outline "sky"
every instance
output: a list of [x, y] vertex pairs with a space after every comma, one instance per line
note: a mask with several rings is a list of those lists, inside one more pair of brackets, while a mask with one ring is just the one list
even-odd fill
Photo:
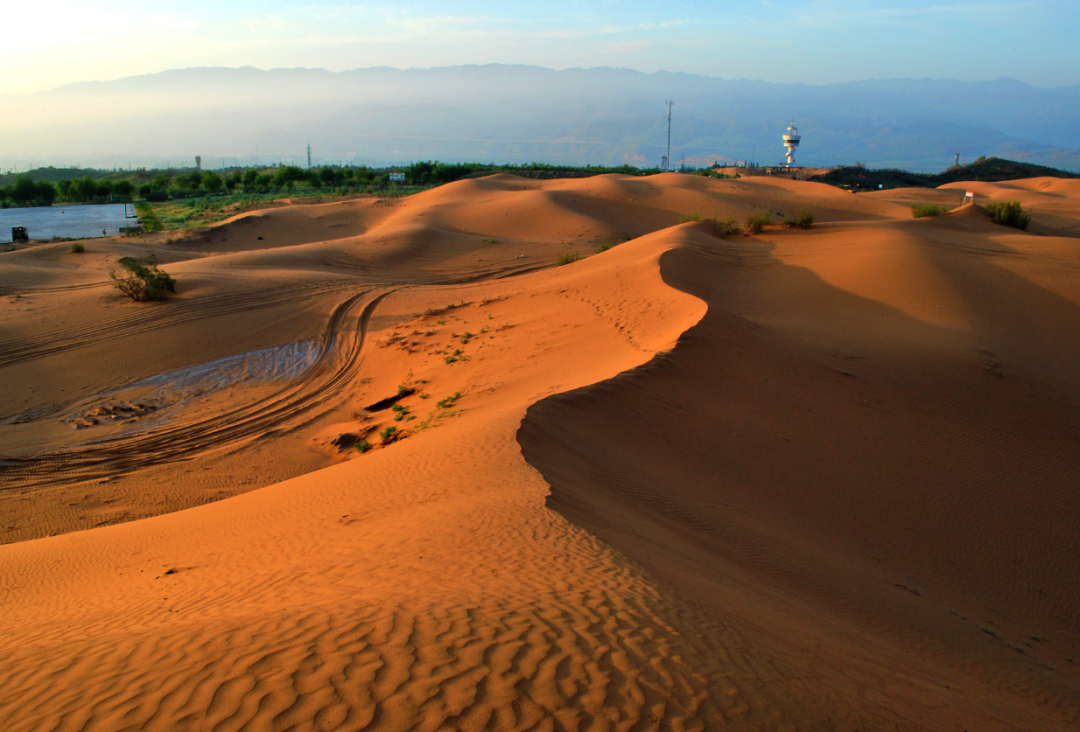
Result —
[[161, 3], [127, 0], [47, 1], [4, 8], [4, 72], [0, 76], [0, 93], [29, 93], [80, 81], [105, 80], [195, 66], [309, 67], [336, 71], [375, 66], [406, 68], [491, 63], [530, 64], [558, 69], [607, 66], [694, 73], [711, 76], [816, 84], [879, 78], [947, 78], [979, 82], [1008, 76], [1042, 88], [1080, 84], [1080, 58], [1074, 37], [1080, 18], [1078, 0], [995, 0], [959, 2], [940, 0], [669, 0], [662, 2], [571, 1], [515, 2], [482, 0], [368, 3], [207, 0]]

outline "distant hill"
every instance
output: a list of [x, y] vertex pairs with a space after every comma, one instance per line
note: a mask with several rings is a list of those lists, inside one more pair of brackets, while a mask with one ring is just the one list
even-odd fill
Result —
[[1080, 87], [1041, 89], [1007, 79], [978, 83], [943, 80], [875, 80], [829, 85], [781, 84], [665, 72], [649, 73], [610, 68], [554, 70], [529, 66], [485, 65], [418, 69], [373, 68], [334, 73], [318, 69], [193, 68], [110, 81], [74, 84], [39, 94], [0, 96], [3, 108], [19, 112], [0, 116], [0, 168], [190, 166], [200, 154], [206, 167], [239, 164], [306, 163], [306, 146], [311, 143], [315, 163], [353, 162], [374, 165], [422, 160], [657, 166], [666, 148], [665, 99], [673, 98], [672, 157], [675, 164], [684, 158], [779, 163], [784, 155], [780, 136], [794, 114], [803, 137], [798, 162], [811, 167], [861, 164], [936, 173], [952, 164], [956, 152], [969, 161], [979, 156], [998, 157], [1066, 169], [1080, 169], [1080, 150], [1069, 146], [1080, 120]]
[[993, 182], [1037, 177], [1080, 178], [1079, 174], [1045, 166], [1003, 159], [994, 157], [965, 165], [954, 166], [939, 174], [923, 174], [895, 169], [868, 169], [862, 166], [842, 166], [820, 175], [814, 176], [809, 180], [852, 189], [889, 189], [905, 187], [919, 187], [934, 188], [950, 183], [962, 181], [980, 181]]

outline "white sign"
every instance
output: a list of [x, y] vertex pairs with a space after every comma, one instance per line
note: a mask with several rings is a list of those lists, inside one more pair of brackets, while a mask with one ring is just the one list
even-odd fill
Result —
[[972, 203], [974, 202], [975, 192], [971, 191], [966, 191], [963, 201], [964, 204], [971, 202]]
[[405, 173], [399, 172], [391, 172], [388, 179], [392, 182], [397, 182], [401, 183], [405, 182], [406, 178]]

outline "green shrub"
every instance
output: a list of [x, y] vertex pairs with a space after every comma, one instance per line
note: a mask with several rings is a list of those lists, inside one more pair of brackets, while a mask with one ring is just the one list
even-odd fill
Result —
[[771, 224], [771, 215], [768, 211], [761, 209], [755, 209], [747, 218], [743, 228], [749, 234], [754, 234], [761, 233], [766, 225]]
[[390, 442], [396, 437], [397, 429], [395, 426], [389, 426], [379, 431], [379, 435], [382, 442]]
[[807, 209], [803, 209], [795, 212], [791, 217], [785, 216], [782, 217], [782, 225], [786, 228], [792, 228], [809, 229], [813, 224], [815, 217], [815, 213], [811, 210]]
[[564, 266], [578, 261], [584, 258], [578, 251], [570, 251], [568, 252], [564, 252], [559, 255], [557, 261], [557, 266]]
[[696, 222], [702, 220], [700, 215], [697, 211], [693, 211], [690, 216], [684, 216], [679, 218], [679, 223]]
[[741, 228], [733, 218], [730, 217], [722, 221], [718, 221], [716, 225], [716, 232], [722, 237], [731, 236], [740, 232]]
[[160, 231], [164, 229], [164, 225], [149, 202], [137, 202], [135, 206], [139, 222], [143, 231], [150, 232]]
[[373, 446], [366, 440], [361, 440], [354, 445], [354, 446], [357, 451], [362, 454], [367, 452], [372, 449]]
[[85, 252], [85, 246], [81, 243], [76, 242], [71, 245], [71, 252], [76, 254]]
[[610, 249], [610, 245], [606, 244], [600, 244], [596, 251], [597, 254], [602, 253]]
[[1019, 202], [1014, 201], [992, 202], [985, 203], [983, 209], [994, 223], [1019, 229], [1026, 230], [1030, 222], [1030, 214], [1024, 211]]
[[461, 396], [460, 392], [456, 392], [456, 393], [443, 399], [436, 403], [437, 408], [444, 409], [452, 407]]
[[947, 209], [941, 206], [933, 204], [924, 204], [912, 203], [911, 208], [912, 214], [914, 218], [932, 217], [946, 213]]
[[119, 263], [126, 272], [126, 276], [117, 276], [114, 270], [110, 270], [109, 274], [115, 287], [135, 301], [166, 300], [168, 293], [175, 293], [175, 280], [154, 264], [128, 257], [120, 259]]

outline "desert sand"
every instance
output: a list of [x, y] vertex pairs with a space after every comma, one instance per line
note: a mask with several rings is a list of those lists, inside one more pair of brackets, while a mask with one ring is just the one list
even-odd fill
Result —
[[[80, 256], [65, 243], [41, 243], [0, 256], [0, 725], [4, 730], [717, 729], [836, 730], [1069, 730], [1080, 723], [1080, 186], [1048, 179], [861, 194], [780, 178], [721, 180], [669, 175], [534, 181], [503, 175], [452, 184], [410, 197], [288, 206], [241, 215], [193, 235], [89, 240]], [[163, 304], [121, 301], [106, 277], [120, 256], [151, 257], [178, 280], [178, 295]], [[812, 208], [815, 227], [720, 237], [713, 217], [742, 219], [758, 206], [779, 214]], [[958, 206], [965, 189], [981, 200], [1020, 200], [1034, 215], [1028, 233], [993, 225], [975, 206]], [[950, 202], [948, 215], [912, 220], [910, 201]], [[568, 251], [585, 259], [554, 267]]]

